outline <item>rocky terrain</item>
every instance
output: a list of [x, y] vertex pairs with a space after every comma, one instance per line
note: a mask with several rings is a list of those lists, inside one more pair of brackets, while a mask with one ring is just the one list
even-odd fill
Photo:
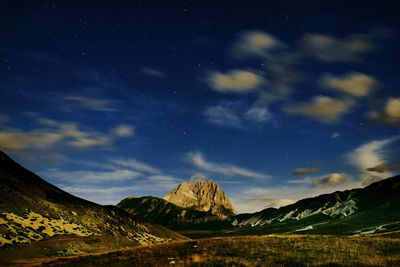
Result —
[[241, 214], [231, 218], [231, 224], [236, 227], [243, 228], [253, 228], [252, 231], [271, 232], [269, 233], [280, 232], [330, 233], [353, 234], [370, 234], [387, 230], [400, 228], [400, 211], [398, 208], [400, 205], [400, 176], [397, 176], [376, 182], [364, 188], [348, 190], [341, 192], [335, 192], [301, 200], [291, 205], [285, 206], [278, 209], [274, 208], [270, 208], [251, 214]]
[[194, 177], [191, 181], [182, 183], [175, 189], [165, 196], [164, 200], [183, 208], [187, 208], [200, 211], [209, 212], [223, 219], [236, 215], [236, 211], [228, 197], [227, 197], [218, 184], [211, 180], [200, 177]]

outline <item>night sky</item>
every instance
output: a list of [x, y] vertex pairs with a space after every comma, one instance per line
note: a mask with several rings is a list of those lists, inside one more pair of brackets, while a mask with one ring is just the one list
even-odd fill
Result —
[[102, 204], [115, 204], [124, 197], [150, 195], [162, 197], [182, 181], [201, 174], [218, 182], [240, 212], [256, 211], [269, 206], [278, 207], [303, 198], [334, 191], [364, 186], [374, 181], [394, 175], [400, 171], [400, 34], [399, 30], [400, 4], [391, 1], [294, 1], [13, 1], [0, 2], [0, 148], [22, 164], [48, 181], [71, 193]]

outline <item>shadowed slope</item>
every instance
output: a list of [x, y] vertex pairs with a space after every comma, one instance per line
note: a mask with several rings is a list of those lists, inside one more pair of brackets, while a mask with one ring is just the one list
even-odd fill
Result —
[[220, 219], [219, 217], [208, 212], [194, 210], [189, 208], [183, 208], [157, 197], [146, 196], [138, 198], [130, 197], [123, 200], [116, 206], [130, 213], [136, 217], [141, 218], [152, 223], [156, 223], [171, 228], [175, 228], [190, 227], [191, 224], [198, 224], [206, 222], [216, 221]]
[[144, 244], [162, 242], [184, 238], [180, 235], [161, 227], [139, 222], [136, 218], [124, 211], [114, 206], [102, 206], [74, 196], [52, 185], [14, 161], [4, 153], [0, 152], [0, 246], [21, 243], [28, 243], [49, 238], [58, 235], [71, 235], [85, 237], [105, 237], [117, 243], [123, 242], [133, 244]]

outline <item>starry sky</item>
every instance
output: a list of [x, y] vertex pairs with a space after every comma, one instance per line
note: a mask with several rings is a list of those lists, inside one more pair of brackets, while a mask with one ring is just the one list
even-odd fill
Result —
[[0, 2], [0, 149], [48, 181], [71, 193], [102, 204], [115, 204], [125, 197], [149, 195], [162, 197], [182, 181], [201, 175], [215, 180], [229, 196], [239, 212], [252, 212], [268, 207], [279, 207], [310, 196], [367, 185], [400, 172], [400, 59], [399, 4], [392, 1], [277, 1], [45, 1], [5, 1]]

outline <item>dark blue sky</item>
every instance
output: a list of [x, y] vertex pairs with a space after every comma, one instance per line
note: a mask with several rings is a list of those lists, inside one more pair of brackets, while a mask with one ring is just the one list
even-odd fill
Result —
[[399, 5], [392, 1], [222, 1], [116, 1], [2, 1], [0, 7], [0, 148], [49, 181], [72, 193], [101, 203], [114, 204], [127, 195], [148, 195], [163, 196], [181, 181], [199, 173], [217, 181], [232, 199], [238, 211], [253, 211], [269, 206], [280, 206], [307, 196], [365, 185], [373, 181], [399, 173], [400, 153], [400, 70]]

